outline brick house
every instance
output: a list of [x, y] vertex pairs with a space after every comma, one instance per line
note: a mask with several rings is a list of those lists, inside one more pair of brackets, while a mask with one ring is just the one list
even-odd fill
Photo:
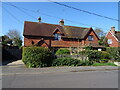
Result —
[[31, 45], [40, 46], [47, 47], [58, 48], [62, 48], [75, 47], [82, 46], [91, 45], [95, 46], [98, 45], [98, 41], [99, 39], [98, 37], [92, 28], [86, 28], [82, 27], [70, 26], [64, 25], [64, 20], [60, 20], [59, 24], [53, 24], [43, 23], [41, 22], [41, 18], [38, 18], [38, 22], [34, 22], [26, 21], [24, 23], [24, 34], [23, 32], [24, 38], [24, 46], [33, 46]]
[[110, 47], [120, 47], [120, 31], [115, 31], [115, 27], [111, 27], [111, 30], [107, 33], [106, 38], [108, 39], [108, 43]]

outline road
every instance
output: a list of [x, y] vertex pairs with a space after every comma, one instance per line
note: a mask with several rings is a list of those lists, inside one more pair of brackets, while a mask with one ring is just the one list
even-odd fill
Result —
[[[10, 69], [10, 67], [5, 67], [4, 69], [3, 67], [2, 83], [2, 87], [5, 88], [118, 88], [118, 70], [108, 70], [84, 71], [79, 71], [77, 68], [77, 71], [67, 71], [63, 72], [58, 70], [57, 72], [44, 72], [39, 73], [40, 69], [26, 69], [22, 67], [20, 68], [15, 68], [15, 67]], [[47, 69], [49, 71], [50, 71], [48, 67]], [[24, 72], [20, 71], [22, 70], [26, 72]], [[41, 69], [41, 70], [45, 70], [46, 69]], [[18, 70], [19, 72], [19, 73], [17, 72]], [[11, 70], [13, 71], [10, 71]], [[15, 73], [16, 72], [18, 73]]]

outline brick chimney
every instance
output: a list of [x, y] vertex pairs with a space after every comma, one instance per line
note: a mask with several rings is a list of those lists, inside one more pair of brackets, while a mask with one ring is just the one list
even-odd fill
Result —
[[38, 17], [38, 22], [41, 23], [41, 17]]
[[64, 20], [62, 20], [64, 19], [60, 20], [59, 24], [60, 26], [64, 26]]
[[113, 25], [111, 28], [111, 31], [114, 35], [115, 33], [115, 27]]

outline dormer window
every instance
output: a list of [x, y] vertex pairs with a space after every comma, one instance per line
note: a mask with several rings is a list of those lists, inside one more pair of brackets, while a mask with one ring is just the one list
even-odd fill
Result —
[[93, 39], [93, 35], [89, 35], [88, 37], [88, 41], [93, 41], [94, 37]]
[[59, 40], [57, 41], [61, 40], [61, 34], [56, 34], [58, 33], [54, 34], [55, 38], [55, 40]]

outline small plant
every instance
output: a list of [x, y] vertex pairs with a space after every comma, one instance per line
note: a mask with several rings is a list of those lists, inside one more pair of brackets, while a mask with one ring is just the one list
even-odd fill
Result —
[[61, 48], [57, 50], [56, 55], [69, 54], [70, 54], [70, 50], [69, 50], [66, 48]]

